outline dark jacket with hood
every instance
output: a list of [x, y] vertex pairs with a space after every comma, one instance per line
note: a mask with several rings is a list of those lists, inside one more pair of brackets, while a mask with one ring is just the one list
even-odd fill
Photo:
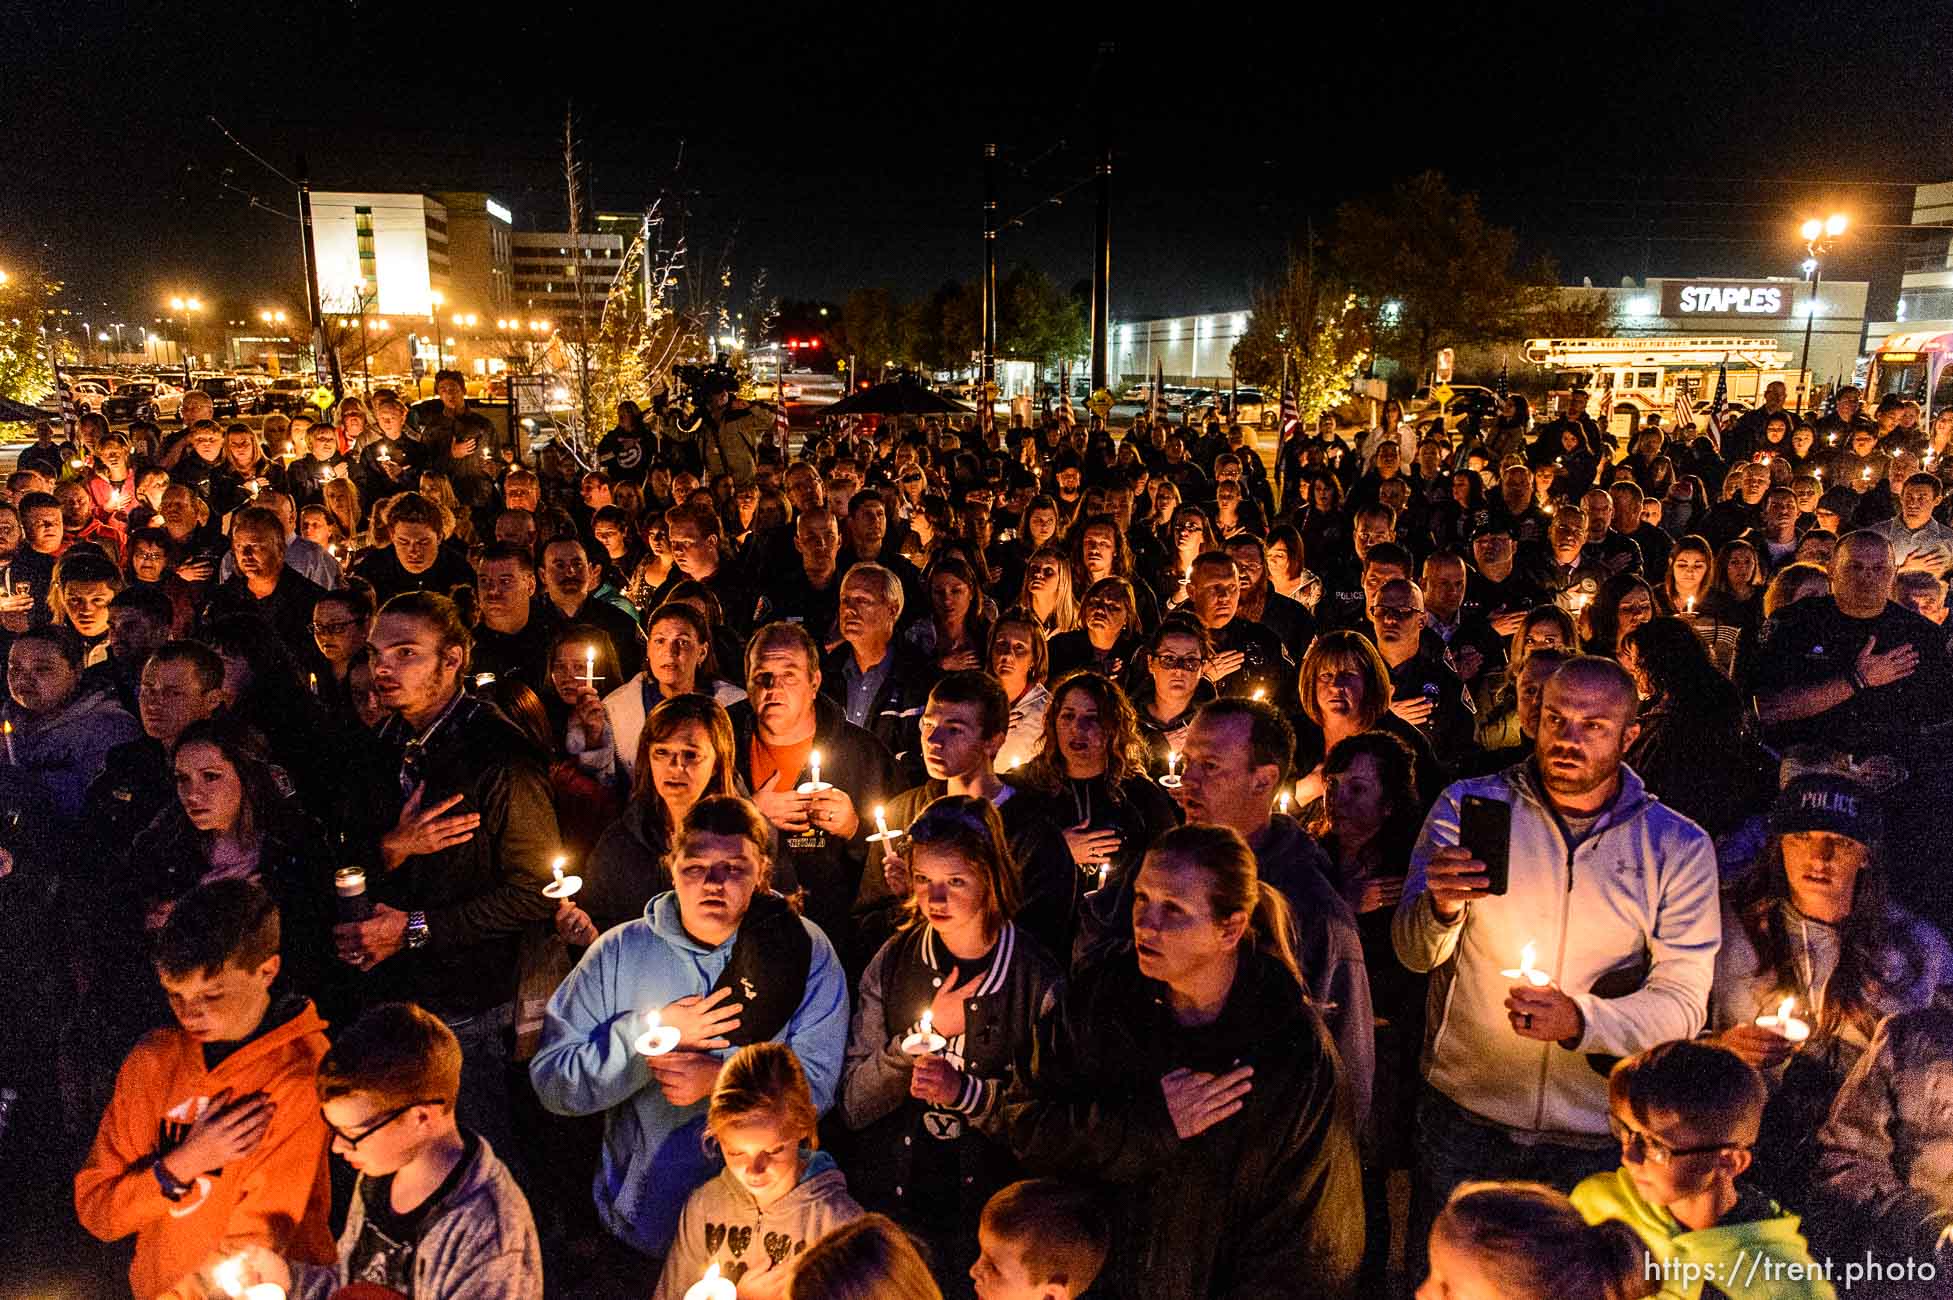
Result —
[[372, 818], [354, 843], [364, 845], [369, 865], [369, 891], [375, 901], [400, 910], [427, 912], [429, 941], [421, 949], [404, 949], [359, 976], [361, 1002], [408, 999], [443, 1017], [468, 1016], [507, 1003], [515, 994], [518, 944], [524, 927], [549, 921], [555, 905], [541, 895], [559, 840], [544, 756], [489, 703], [464, 692], [422, 743], [415, 773], [426, 784], [422, 807], [432, 807], [457, 794], [462, 798], [449, 813], [480, 813], [481, 826], [466, 842], [442, 852], [408, 858], [394, 871], [378, 873], [380, 836], [394, 825], [405, 799], [399, 784], [404, 749], [413, 737], [401, 719], [393, 717], [380, 729], [381, 755], [370, 772], [366, 799], [354, 814]]
[[[1119, 954], [1079, 975], [1038, 1027], [1030, 1083], [1006, 1101], [1006, 1121], [1013, 1148], [1030, 1172], [1093, 1182], [1106, 1191], [1113, 1227], [1112, 1248], [1097, 1286], [1123, 1300], [1351, 1296], [1364, 1238], [1361, 1181], [1350, 1107], [1327, 1032], [1297, 983], [1275, 959], [1243, 945], [1240, 967], [1219, 1019], [1207, 1026], [1181, 1027], [1167, 1008], [1165, 986], [1142, 976], [1130, 954]], [[1253, 1066], [1253, 1085], [1239, 1113], [1186, 1140], [1178, 1138], [1159, 1082], [1177, 1068], [1221, 1074], [1239, 1065]]]

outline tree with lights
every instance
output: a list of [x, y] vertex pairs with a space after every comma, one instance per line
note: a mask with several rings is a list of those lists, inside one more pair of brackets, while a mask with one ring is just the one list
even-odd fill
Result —
[[48, 305], [60, 292], [62, 285], [33, 273], [16, 272], [0, 278], [0, 397], [28, 404], [36, 403], [54, 387], [54, 375], [45, 335], [49, 312]]
[[1357, 295], [1346, 285], [1327, 276], [1310, 237], [1302, 249], [1292, 252], [1280, 280], [1255, 290], [1248, 325], [1232, 351], [1232, 364], [1241, 379], [1277, 393], [1284, 384], [1295, 394], [1302, 423], [1307, 426], [1347, 397], [1351, 383], [1369, 359], [1366, 324]]

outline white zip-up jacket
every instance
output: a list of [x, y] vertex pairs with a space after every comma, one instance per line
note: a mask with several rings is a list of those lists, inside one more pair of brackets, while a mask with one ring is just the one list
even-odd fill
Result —
[[[1460, 781], [1445, 789], [1424, 823], [1393, 925], [1394, 948], [1409, 969], [1434, 973], [1433, 1018], [1423, 1061], [1427, 1081], [1459, 1106], [1495, 1124], [1526, 1132], [1600, 1137], [1608, 1132], [1607, 1061], [1595, 1057], [1622, 1057], [1665, 1041], [1695, 1036], [1704, 1026], [1721, 931], [1716, 860], [1712, 840], [1699, 826], [1659, 802], [1625, 764], [1618, 798], [1575, 849], [1548, 808], [1530, 761], [1491, 776]], [[1473, 794], [1513, 804], [1509, 891], [1469, 901], [1459, 919], [1448, 924], [1438, 918], [1426, 894], [1426, 867], [1437, 850], [1458, 844], [1460, 801]], [[1500, 972], [1518, 967], [1526, 943], [1537, 945], [1536, 966], [1579, 1006], [1585, 1033], [1574, 1049], [1520, 1037], [1512, 1029], [1503, 1003], [1515, 981]]]

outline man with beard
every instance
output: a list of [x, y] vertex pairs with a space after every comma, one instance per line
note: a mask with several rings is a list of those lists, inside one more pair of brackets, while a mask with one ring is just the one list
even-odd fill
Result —
[[[1241, 579], [1240, 614], [1247, 619], [1261, 623], [1277, 636], [1293, 660], [1298, 662], [1315, 635], [1315, 619], [1304, 604], [1271, 590], [1268, 579], [1265, 542], [1258, 536], [1244, 532], [1229, 538], [1223, 547], [1234, 562]], [[1143, 627], [1152, 627], [1142, 619]]]
[[600, 572], [592, 563], [582, 541], [572, 534], [553, 539], [544, 545], [542, 556], [542, 578], [548, 601], [567, 622], [591, 624], [607, 633], [625, 680], [643, 670], [646, 638], [635, 617], [598, 593]]
[[1423, 732], [1443, 764], [1451, 769], [1475, 747], [1475, 709], [1459, 675], [1444, 661], [1442, 646], [1434, 634], [1427, 633], [1423, 597], [1415, 583], [1394, 577], [1379, 588], [1371, 601], [1371, 636], [1389, 671], [1393, 692], [1393, 712]]
[[285, 562], [286, 541], [282, 522], [272, 510], [257, 505], [239, 510], [231, 529], [232, 554], [238, 571], [233, 577], [215, 588], [201, 618], [204, 625], [233, 612], [255, 614], [275, 628], [300, 667], [316, 673], [325, 667], [312, 637], [312, 610], [326, 590], [303, 576]]
[[[1421, 1243], [1452, 1190], [1466, 1179], [1533, 1179], [1568, 1191], [1582, 1177], [1617, 1166], [1619, 1150], [1610, 1137], [1607, 1075], [1595, 1065], [1702, 1029], [1721, 931], [1714, 846], [1703, 830], [1649, 795], [1622, 757], [1638, 734], [1636, 689], [1626, 671], [1609, 660], [1584, 655], [1568, 661], [1546, 684], [1533, 762], [1448, 786], [1424, 823], [1392, 929], [1397, 954], [1411, 971], [1440, 973], [1448, 989], [1427, 1038], [1426, 1089], [1418, 1104], [1417, 1167], [1409, 1228], [1411, 1275], [1422, 1275]], [[1460, 809], [1480, 799], [1509, 807], [1507, 888], [1494, 895], [1483, 856], [1496, 846], [1464, 843]], [[1514, 967], [1539, 974], [1515, 979]]]

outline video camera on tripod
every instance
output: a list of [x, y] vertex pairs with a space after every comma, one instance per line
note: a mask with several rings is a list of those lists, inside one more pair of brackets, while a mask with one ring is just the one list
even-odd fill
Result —
[[739, 386], [738, 374], [729, 363], [729, 354], [719, 353], [712, 364], [679, 364], [672, 367], [672, 375], [681, 388], [675, 402], [666, 397], [664, 408], [672, 426], [678, 433], [689, 436], [696, 433], [702, 425], [709, 397], [718, 392], [737, 393]]

